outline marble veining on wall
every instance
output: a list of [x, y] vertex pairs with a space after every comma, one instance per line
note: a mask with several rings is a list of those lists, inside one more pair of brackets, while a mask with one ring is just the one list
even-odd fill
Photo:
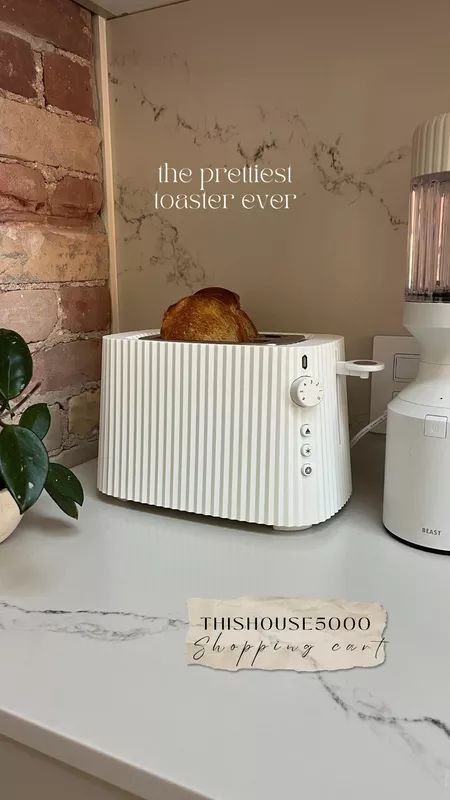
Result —
[[173, 282], [188, 289], [194, 288], [195, 284], [201, 284], [205, 281], [206, 275], [204, 268], [193, 257], [180, 242], [180, 234], [178, 228], [158, 212], [152, 210], [152, 197], [150, 192], [131, 190], [124, 183], [116, 182], [116, 210], [124, 224], [129, 227], [129, 233], [124, 232], [123, 237], [124, 245], [133, 240], [142, 241], [142, 228], [145, 224], [145, 236], [151, 236], [153, 244], [152, 252], [144, 256], [140, 263], [133, 263], [118, 271], [121, 276], [128, 271], [144, 272], [149, 266], [155, 266], [163, 269], [168, 282]]
[[[353, 0], [328, 10], [326, 27], [319, 11], [302, 0], [253, 0], [212, 3], [207, 0], [192, 1], [109, 22], [111, 102], [116, 179], [118, 272], [121, 329], [157, 327], [165, 308], [185, 293], [207, 284], [225, 285], [239, 292], [259, 328], [342, 333], [346, 339], [348, 357], [370, 356], [372, 335], [404, 333], [401, 321], [405, 267], [410, 140], [415, 125], [448, 105], [445, 29], [450, 25], [450, 8], [438, 1], [434, 22], [424, 6], [411, 15], [407, 0], [392, 5], [385, 0], [368, 10]], [[257, 164], [272, 167], [292, 165], [293, 181], [289, 189], [298, 196], [292, 208], [282, 211], [256, 209], [243, 213], [239, 202], [227, 210], [154, 210], [154, 193], [158, 188], [158, 166], [165, 162], [176, 167], [235, 166]], [[363, 419], [368, 407], [368, 386], [353, 382], [350, 387], [350, 417]], [[414, 53], [434, 39], [426, 58], [437, 80], [427, 81]]]
[[[284, 152], [296, 137], [301, 144], [316, 173], [320, 185], [325, 191], [341, 197], [349, 204], [357, 202], [359, 194], [366, 193], [384, 208], [389, 222], [395, 230], [408, 224], [406, 219], [393, 212], [384, 198], [376, 192], [370, 183], [369, 177], [386, 167], [410, 156], [409, 145], [402, 146], [389, 153], [376, 164], [357, 174], [344, 168], [340, 148], [342, 135], [338, 135], [333, 143], [327, 143], [320, 140], [312, 141], [306, 123], [297, 112], [289, 115], [287, 120], [273, 120], [265, 138], [257, 145], [253, 145], [245, 150], [239, 138], [239, 128], [235, 125], [222, 125], [216, 119], [213, 126], [207, 127], [192, 123], [164, 105], [156, 105], [134, 84], [140, 106], [147, 104], [152, 111], [154, 124], [159, 121], [163, 113], [176, 114], [176, 127], [192, 133], [192, 143], [198, 147], [211, 140], [224, 144], [236, 140], [236, 153], [245, 164], [264, 164], [266, 153], [272, 151]], [[131, 271], [143, 272], [147, 266], [159, 266], [164, 272], [167, 282], [173, 282], [192, 290], [197, 283], [203, 285], [207, 277], [205, 270], [180, 243], [180, 234], [177, 227], [152, 209], [154, 205], [153, 194], [159, 186], [156, 181], [152, 190], [134, 189], [118, 173], [116, 184], [116, 204], [117, 212], [125, 223], [133, 227], [132, 233], [122, 236], [124, 245], [134, 239], [141, 240], [143, 223], [153, 222], [160, 231], [159, 243], [154, 252], [148, 253], [146, 263], [134, 264], [119, 269], [119, 275]], [[287, 126], [289, 134], [286, 141], [279, 144], [273, 134], [275, 124]], [[269, 114], [259, 105], [258, 110], [265, 123]], [[120, 86], [119, 79], [110, 74], [111, 86]]]

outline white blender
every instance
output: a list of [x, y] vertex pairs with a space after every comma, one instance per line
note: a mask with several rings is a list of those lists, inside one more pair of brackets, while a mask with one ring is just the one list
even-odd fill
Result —
[[419, 126], [414, 133], [412, 151], [412, 178], [410, 199], [407, 282], [403, 321], [405, 326], [417, 340], [421, 353], [417, 377], [390, 402], [388, 407], [383, 522], [389, 533], [414, 546], [435, 551], [450, 553], [450, 113], [444, 113]]

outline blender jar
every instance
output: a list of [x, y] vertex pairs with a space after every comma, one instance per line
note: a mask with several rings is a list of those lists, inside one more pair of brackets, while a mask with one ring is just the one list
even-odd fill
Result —
[[411, 188], [409, 213], [408, 268], [405, 299], [411, 302], [450, 302], [450, 172], [442, 172], [413, 178]]

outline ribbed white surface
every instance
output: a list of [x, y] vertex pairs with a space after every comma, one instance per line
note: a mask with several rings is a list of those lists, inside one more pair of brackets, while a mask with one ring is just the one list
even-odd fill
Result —
[[[317, 523], [333, 515], [349, 499], [351, 486], [345, 378], [336, 376], [336, 361], [344, 359], [344, 341], [339, 337], [315, 336], [303, 343], [284, 346], [253, 345], [247, 346], [142, 340], [149, 332], [108, 335], [103, 340], [102, 389], [98, 489], [115, 497], [214, 516], [286, 527], [296, 527]], [[324, 398], [316, 408], [303, 409], [290, 400], [290, 384], [303, 373], [319, 378], [324, 386]], [[300, 426], [309, 422], [313, 433], [308, 440], [301, 438]], [[304, 458], [299, 450], [307, 440], [314, 449], [310, 458]], [[313, 465], [313, 475], [304, 478], [300, 469], [306, 461]], [[302, 355], [308, 356], [308, 370], [301, 370]]]
[[450, 171], [450, 113], [442, 113], [417, 127], [413, 135], [412, 148], [412, 157], [411, 174], [413, 178], [434, 173]]

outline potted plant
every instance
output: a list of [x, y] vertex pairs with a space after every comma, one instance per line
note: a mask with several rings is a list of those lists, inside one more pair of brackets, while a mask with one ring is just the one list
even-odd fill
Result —
[[24, 394], [32, 378], [33, 366], [31, 353], [24, 339], [15, 331], [0, 328], [0, 542], [4, 540], [16, 527], [25, 511], [35, 503], [44, 489], [64, 512], [74, 518], [78, 517], [78, 505], [82, 505], [84, 499], [82, 486], [71, 470], [60, 464], [50, 462], [43, 440], [49, 429], [51, 419], [47, 404], [41, 402], [27, 406], [24, 411], [20, 411], [41, 385], [37, 384]]

